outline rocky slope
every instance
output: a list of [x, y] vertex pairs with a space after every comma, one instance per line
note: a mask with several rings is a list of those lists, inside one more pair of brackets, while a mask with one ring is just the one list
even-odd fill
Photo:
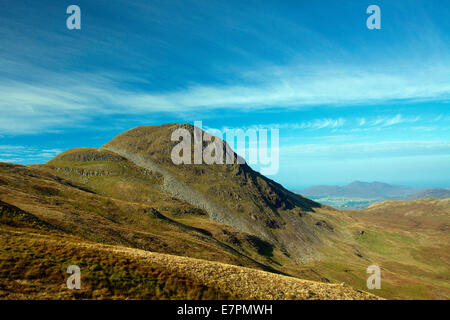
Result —
[[[177, 142], [171, 141], [171, 133], [178, 128], [184, 128], [193, 134], [194, 128], [190, 125], [169, 124], [160, 126], [138, 127], [121, 134], [99, 149], [116, 153], [138, 166], [160, 174], [164, 177], [164, 181], [162, 190], [174, 197], [206, 211], [212, 220], [232, 226], [244, 232], [255, 234], [278, 245], [287, 254], [301, 261], [307, 261], [315, 256], [314, 246], [321, 244], [319, 235], [323, 230], [317, 226], [313, 215], [314, 209], [321, 205], [288, 191], [278, 184], [254, 171], [246, 164], [215, 164], [211, 165], [195, 164], [187, 164], [175, 165], [171, 159], [171, 151]], [[230, 148], [224, 143], [225, 152]]]

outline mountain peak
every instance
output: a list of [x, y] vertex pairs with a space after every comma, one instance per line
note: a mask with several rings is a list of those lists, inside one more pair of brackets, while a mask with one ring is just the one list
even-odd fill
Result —
[[[175, 164], [171, 157], [173, 148], [180, 143], [172, 140], [172, 133], [178, 129], [186, 129], [193, 135], [194, 126], [187, 124], [175, 124], [171, 123], [157, 126], [140, 126], [120, 134], [97, 150], [88, 149], [78, 149], [73, 153], [67, 151], [49, 163], [71, 169], [66, 169], [87, 174], [102, 175], [112, 171], [110, 164], [102, 164], [102, 169], [88, 174], [82, 163], [70, 163], [66, 161], [123, 161], [127, 167], [133, 167], [135, 171], [141, 171], [153, 176], [155, 181], [161, 181], [161, 185], [155, 187], [170, 197], [189, 204], [206, 212], [211, 220], [231, 226], [243, 232], [256, 235], [261, 238], [278, 244], [284, 251], [299, 260], [306, 261], [314, 254], [313, 246], [320, 243], [318, 235], [321, 231], [315, 221], [307, 215], [322, 205], [289, 191], [279, 184], [255, 171], [245, 163], [221, 164]], [[225, 142], [224, 148], [238, 157]], [[295, 242], [290, 240], [294, 238], [302, 239]], [[207, 146], [209, 142], [203, 142], [202, 147]], [[191, 139], [193, 153], [194, 139]], [[83, 168], [73, 168], [78, 165]], [[202, 130], [201, 134], [208, 134]], [[68, 153], [71, 157], [67, 158]]]

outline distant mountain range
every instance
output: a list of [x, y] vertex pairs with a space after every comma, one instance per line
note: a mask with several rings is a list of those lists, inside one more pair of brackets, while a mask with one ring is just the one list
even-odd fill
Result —
[[427, 198], [434, 198], [441, 199], [450, 198], [450, 190], [446, 189], [431, 189], [415, 188], [390, 184], [379, 182], [369, 182], [355, 181], [345, 186], [331, 186], [323, 185], [315, 186], [298, 191], [302, 195], [315, 198], [320, 197], [334, 197], [367, 199], [390, 200], [416, 199]]

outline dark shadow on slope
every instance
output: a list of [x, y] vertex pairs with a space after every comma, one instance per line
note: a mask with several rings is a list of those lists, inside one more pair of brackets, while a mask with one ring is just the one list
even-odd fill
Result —
[[19, 208], [15, 206], [0, 200], [0, 224], [2, 224], [14, 227], [27, 227], [35, 229], [54, 230], [61, 230], [61, 229], [46, 222], [40, 219], [34, 215]]

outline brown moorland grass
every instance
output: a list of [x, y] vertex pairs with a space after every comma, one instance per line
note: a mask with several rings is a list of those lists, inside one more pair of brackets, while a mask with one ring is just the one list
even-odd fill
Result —
[[[28, 231], [17, 231], [6, 228], [0, 228], [0, 299], [55, 299], [233, 299], [379, 299], [375, 296], [340, 284], [328, 284], [279, 275], [259, 270], [203, 260], [157, 253], [118, 246], [104, 245], [83, 241], [74, 237], [61, 235], [36, 233]], [[73, 263], [81, 267], [82, 290], [68, 290], [65, 283], [67, 275], [64, 270]]]
[[330, 222], [340, 230], [339, 238], [324, 247], [324, 259], [313, 264], [313, 268], [333, 281], [339, 280], [344, 281], [355, 288], [363, 289], [367, 278], [366, 269], [369, 265], [375, 264], [381, 267], [382, 281], [381, 290], [376, 291], [377, 295], [390, 299], [450, 299], [450, 235], [448, 228], [450, 221], [450, 199], [441, 200], [433, 199], [423, 199], [414, 201], [388, 201], [375, 204], [364, 210], [317, 212], [321, 215], [326, 213]]

